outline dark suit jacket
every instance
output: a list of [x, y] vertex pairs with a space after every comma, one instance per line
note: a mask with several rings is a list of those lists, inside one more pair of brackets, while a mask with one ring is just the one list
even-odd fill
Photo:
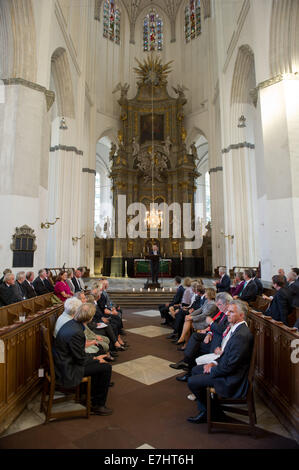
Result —
[[225, 398], [240, 398], [246, 395], [248, 387], [248, 375], [253, 347], [254, 338], [248, 327], [243, 322], [235, 331], [231, 336], [227, 343], [223, 354], [217, 359], [218, 365], [212, 368], [210, 374], [213, 379], [213, 382], [216, 393]]
[[25, 293], [26, 298], [28, 299], [36, 296], [37, 295], [35, 291], [34, 287], [32, 287], [30, 283], [29, 284], [27, 280], [25, 280], [22, 285]]
[[84, 376], [84, 368], [88, 364], [95, 361], [85, 353], [85, 344], [86, 340], [84, 332], [84, 326], [72, 319], [63, 325], [59, 331], [54, 341], [53, 350], [53, 356], [57, 383], [67, 388], [70, 388], [78, 385]]
[[295, 307], [299, 307], [299, 280], [297, 279], [296, 281], [289, 286], [288, 287], [292, 297], [292, 306]]
[[178, 286], [176, 293], [173, 298], [171, 302], [170, 301], [170, 305], [175, 305], [180, 304], [184, 293], [185, 288], [181, 285]]
[[249, 281], [245, 288], [244, 288], [239, 296], [240, 300], [241, 300], [248, 302], [252, 302], [256, 300], [258, 290], [257, 285], [254, 281], [255, 280], [250, 280], [252, 281]]
[[51, 282], [47, 279], [44, 280], [44, 281], [47, 288], [49, 292], [54, 292], [55, 289]]
[[77, 281], [77, 279], [75, 276], [71, 279], [75, 288], [75, 293], [81, 291], [81, 288]]
[[33, 281], [33, 285], [35, 289], [37, 295], [41, 295], [46, 294], [49, 292], [51, 292], [51, 290], [49, 290], [49, 287], [45, 280], [43, 283], [41, 279], [39, 276]]
[[217, 284], [216, 285], [217, 293], [220, 292], [226, 292], [230, 293], [230, 288], [231, 284], [230, 277], [226, 274], [225, 273], [221, 281]]
[[254, 282], [256, 283], [257, 287], [257, 295], [261, 296], [263, 293], [263, 285], [260, 279], [258, 278], [254, 278]]
[[268, 308], [265, 313], [266, 315], [270, 315], [274, 320], [283, 322], [284, 324], [288, 325], [288, 316], [292, 310], [292, 297], [291, 293], [288, 288], [283, 287], [276, 292]]
[[26, 293], [23, 286], [23, 283], [20, 284], [17, 280], [15, 283], [16, 292], [17, 291], [18, 293], [22, 298], [23, 301], [24, 297], [26, 297]]
[[0, 285], [0, 298], [3, 305], [9, 305], [13, 303], [19, 302], [23, 300], [24, 300], [19, 291], [15, 285], [7, 286], [5, 282]]

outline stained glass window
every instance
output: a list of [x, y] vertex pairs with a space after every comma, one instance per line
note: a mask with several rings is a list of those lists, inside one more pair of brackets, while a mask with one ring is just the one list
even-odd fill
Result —
[[188, 4], [185, 8], [185, 37], [186, 43], [194, 39], [200, 35], [201, 31], [201, 13], [200, 0], [188, 0]]
[[120, 44], [120, 11], [116, 4], [115, 0], [105, 0], [103, 6], [103, 36], [109, 39], [117, 44]]
[[163, 47], [163, 21], [155, 11], [156, 10], [152, 10], [144, 19], [143, 34], [143, 47], [144, 51], [154, 51], [156, 50], [161, 51]]

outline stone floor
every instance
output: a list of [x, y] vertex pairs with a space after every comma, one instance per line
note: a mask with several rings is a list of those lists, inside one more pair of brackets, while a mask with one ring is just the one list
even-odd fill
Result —
[[[184, 429], [184, 433], [193, 432], [193, 428], [186, 423], [187, 408], [194, 407], [187, 397], [190, 392], [186, 386], [174, 380], [176, 375], [182, 372], [169, 367], [170, 362], [176, 362], [179, 355], [175, 347], [166, 340], [168, 329], [160, 326], [160, 316], [157, 310], [143, 310], [125, 312], [125, 327], [131, 347], [121, 355], [112, 367], [115, 384], [111, 392], [112, 407], [120, 409], [124, 416], [112, 415], [112, 421], [116, 418], [118, 425], [125, 429], [129, 422], [126, 413], [144, 413], [144, 400], [150, 408], [146, 411], [148, 420], [156, 413], [163, 430], [163, 435], [167, 441], [166, 448], [170, 448], [172, 428], [179, 425], [178, 429]], [[39, 411], [41, 395], [37, 395], [27, 406], [22, 413], [0, 438], [0, 447], [2, 438], [15, 435], [21, 436], [16, 442], [21, 442], [25, 438], [21, 431], [33, 433], [34, 429], [43, 434], [49, 431], [49, 436], [54, 440], [55, 432], [51, 434], [51, 427], [38, 427], [44, 423], [45, 415]], [[257, 394], [255, 397], [257, 417], [257, 426], [263, 430], [278, 436], [292, 440], [292, 437]], [[132, 423], [133, 428], [129, 430], [128, 439], [134, 431], [140, 438], [139, 443], [136, 438], [124, 443], [125, 448], [154, 448], [159, 448], [159, 442], [155, 440], [149, 430], [145, 428], [135, 430]], [[81, 426], [85, 426], [85, 420], [75, 420], [71, 423], [63, 422], [53, 424], [60, 430], [64, 427], [74, 426], [73, 431], [74, 435], [81, 435]], [[59, 407], [75, 408], [81, 405], [70, 402], [55, 405]], [[215, 444], [220, 445], [222, 441], [218, 441], [216, 436], [210, 438], [216, 440], [211, 443], [203, 441], [202, 446]], [[253, 445], [251, 440], [244, 437], [244, 443], [249, 446]], [[165, 425], [162, 416], [163, 412], [168, 416]], [[210, 439], [204, 430], [202, 435], [204, 439]], [[96, 422], [96, 418], [91, 418], [89, 426]], [[109, 424], [108, 428], [109, 432], [115, 428]], [[120, 440], [125, 439], [125, 434], [120, 434]], [[182, 417], [176, 415], [183, 408], [182, 413]], [[87, 445], [80, 443], [76, 441], [76, 445]], [[103, 431], [103, 440], [107, 431]], [[109, 445], [109, 440], [102, 445]], [[234, 439], [227, 435], [227, 439]], [[191, 433], [189, 439], [193, 439]]]
[[[107, 278], [109, 281], [109, 289], [113, 291], [132, 291], [134, 287], [136, 291], [138, 291], [145, 286], [144, 285], [148, 278], [115, 278], [109, 277], [111, 278]], [[175, 290], [175, 283], [173, 278], [160, 278], [159, 281], [162, 289], [164, 287], [166, 291], [170, 289], [174, 292]], [[207, 287], [213, 287], [213, 278], [201, 278]], [[89, 287], [93, 281], [97, 280], [99, 277], [95, 277], [89, 278], [84, 279], [84, 283]], [[182, 283], [184, 282], [184, 278], [182, 278]]]

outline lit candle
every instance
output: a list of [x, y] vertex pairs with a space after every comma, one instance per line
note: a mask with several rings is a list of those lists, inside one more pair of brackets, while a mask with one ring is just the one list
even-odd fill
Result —
[[157, 292], [157, 288], [155, 288], [156, 293]]
[[140, 288], [140, 292], [142, 292], [142, 288]]
[[148, 288], [148, 292], [150, 292], [150, 288]]
[[170, 292], [172, 292], [172, 288], [170, 288]]
[[182, 262], [182, 252], [180, 252], [180, 259]]
[[133, 288], [133, 292], [135, 292], [135, 288]]
[[164, 286], [162, 289], [163, 293], [165, 290]]

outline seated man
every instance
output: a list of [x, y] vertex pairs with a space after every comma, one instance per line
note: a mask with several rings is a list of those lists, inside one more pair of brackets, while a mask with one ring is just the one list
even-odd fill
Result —
[[216, 347], [220, 346], [223, 334], [228, 325], [227, 312], [228, 312], [229, 304], [232, 300], [232, 297], [226, 292], [216, 294], [216, 305], [219, 310], [217, 314], [212, 317], [207, 317], [205, 321], [211, 326], [201, 332], [196, 332], [192, 334], [190, 339], [184, 352], [184, 359], [175, 364], [170, 364], [170, 367], [177, 369], [184, 369], [188, 371], [182, 376], [176, 377], [176, 380], [186, 382], [191, 374], [192, 367], [196, 364], [196, 358], [201, 355], [209, 353], [214, 351]]
[[239, 299], [248, 303], [250, 302], [254, 302], [256, 299], [258, 291], [258, 287], [253, 278], [254, 275], [252, 270], [249, 269], [244, 271], [244, 276], [245, 282], [242, 290], [238, 296], [237, 298], [235, 295], [234, 299]]
[[26, 278], [23, 283], [22, 285], [25, 292], [25, 295], [27, 299], [31, 298], [36, 297], [37, 294], [36, 293], [33, 284], [34, 276], [34, 272], [29, 271], [29, 272], [26, 273]]
[[54, 289], [50, 282], [49, 282], [47, 278], [47, 274], [45, 269], [39, 269], [37, 278], [33, 281], [33, 285], [36, 293], [37, 295], [41, 295], [49, 293], [54, 291]]
[[82, 279], [82, 273], [80, 269], [76, 269], [74, 275], [75, 276], [71, 279], [73, 284], [75, 288], [75, 292], [84, 291], [85, 288], [84, 283]]
[[248, 310], [247, 304], [238, 300], [234, 300], [229, 304], [228, 313], [228, 321], [231, 326], [228, 339], [223, 353], [217, 360], [203, 366], [197, 366], [192, 369], [192, 375], [188, 380], [188, 386], [197, 399], [198, 414], [194, 417], [187, 418], [190, 423], [201, 423], [206, 422], [207, 417], [206, 402], [206, 387], [214, 387], [217, 394], [224, 398], [242, 398], [246, 396], [248, 385], [248, 375], [252, 353], [254, 339], [252, 334], [246, 324], [246, 317]]
[[230, 292], [231, 284], [230, 277], [226, 274], [226, 270], [224, 267], [220, 267], [219, 270], [219, 274], [220, 278], [219, 281], [214, 281], [213, 283], [216, 287], [217, 293], [222, 292]]
[[175, 284], [177, 288], [176, 292], [171, 302], [163, 305], [160, 305], [159, 308], [161, 316], [161, 318], [165, 320], [165, 321], [160, 324], [164, 325], [169, 325], [173, 324], [173, 319], [169, 313], [169, 307], [172, 306], [178, 306], [181, 302], [184, 292], [184, 288], [181, 284], [181, 279], [178, 275], [175, 278]]
[[283, 322], [286, 325], [288, 325], [288, 316], [292, 310], [292, 296], [290, 291], [285, 285], [283, 276], [275, 275], [272, 278], [273, 287], [276, 291], [276, 292], [270, 304], [265, 313], [265, 315], [271, 316], [274, 320]]
[[24, 300], [22, 296], [19, 291], [19, 290], [16, 289], [15, 282], [15, 277], [13, 273], [7, 273], [4, 277], [3, 283], [0, 286], [0, 299], [2, 304], [4, 305], [8, 305], [19, 302], [23, 300]]
[[105, 359], [105, 355], [93, 356], [86, 354], [85, 349], [86, 339], [84, 333], [84, 328], [93, 317], [95, 313], [95, 305], [86, 303], [81, 305], [75, 314], [73, 319], [64, 324], [59, 330], [54, 342], [53, 349], [53, 354], [57, 383], [65, 388], [71, 388], [79, 385], [83, 377], [87, 376], [91, 376], [91, 382], [92, 412], [99, 415], [108, 415], [112, 414], [112, 410], [106, 407], [106, 402], [111, 376], [111, 365], [106, 363]]
[[295, 307], [299, 307], [299, 280], [297, 279], [297, 275], [295, 271], [291, 270], [288, 274], [287, 279], [287, 283], [288, 281], [287, 287], [292, 297], [292, 306]]

